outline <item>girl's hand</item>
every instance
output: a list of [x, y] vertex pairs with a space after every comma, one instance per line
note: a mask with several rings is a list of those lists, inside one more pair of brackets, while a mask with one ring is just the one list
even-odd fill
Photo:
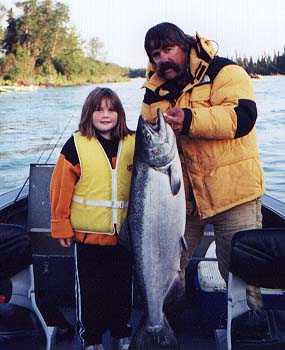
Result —
[[58, 239], [59, 242], [62, 247], [70, 247], [74, 241], [74, 238], [65, 238], [63, 239]]

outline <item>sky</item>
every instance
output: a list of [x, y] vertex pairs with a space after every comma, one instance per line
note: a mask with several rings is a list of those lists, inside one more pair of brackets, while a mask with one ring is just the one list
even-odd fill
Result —
[[[284, 53], [285, 39], [285, 0], [279, 0], [59, 0], [68, 6], [70, 10], [70, 21], [82, 39], [88, 42], [91, 38], [96, 37], [100, 39], [104, 46], [102, 53], [108, 62], [116, 63], [124, 67], [143, 68], [147, 65], [147, 58], [144, 48], [144, 38], [148, 29], [161, 22], [171, 22], [179, 26], [185, 33], [193, 35], [197, 32], [202, 36], [217, 42], [219, 55], [235, 59], [236, 54], [241, 57], [252, 56], [254, 60], [266, 53], [272, 55], [279, 50], [280, 54]], [[8, 8], [16, 2], [12, 0], [0, 0]]]

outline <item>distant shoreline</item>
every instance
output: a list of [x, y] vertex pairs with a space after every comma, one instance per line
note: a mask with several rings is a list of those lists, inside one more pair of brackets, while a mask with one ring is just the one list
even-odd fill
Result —
[[[60, 82], [48, 81], [44, 83], [41, 82], [24, 85], [16, 84], [12, 84], [0, 85], [0, 93], [3, 93], [17, 91], [35, 91], [41, 87], [64, 87], [79, 86], [99, 84], [127, 82], [136, 79], [146, 79], [140, 76], [138, 77], [107, 77], [98, 79], [94, 79], [94, 81], [77, 81], [79, 80], [64, 82]], [[265, 77], [272, 77], [285, 76], [285, 74], [254, 74], [252, 73], [248, 75], [254, 80], [259, 80]]]

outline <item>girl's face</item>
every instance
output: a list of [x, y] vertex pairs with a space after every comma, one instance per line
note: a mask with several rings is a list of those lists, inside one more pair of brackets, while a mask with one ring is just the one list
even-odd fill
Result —
[[93, 120], [93, 124], [97, 131], [100, 135], [107, 139], [111, 139], [111, 133], [112, 129], [116, 126], [118, 119], [118, 112], [114, 110], [111, 100], [107, 99], [102, 99], [101, 105], [98, 110], [94, 111], [92, 116]]

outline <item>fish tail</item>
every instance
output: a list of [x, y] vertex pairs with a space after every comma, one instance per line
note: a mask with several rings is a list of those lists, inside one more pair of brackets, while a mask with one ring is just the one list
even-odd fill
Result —
[[162, 328], [158, 331], [150, 331], [143, 323], [139, 326], [134, 334], [130, 343], [129, 350], [179, 350], [179, 346], [176, 338], [173, 331], [165, 317], [164, 316], [163, 324]]

